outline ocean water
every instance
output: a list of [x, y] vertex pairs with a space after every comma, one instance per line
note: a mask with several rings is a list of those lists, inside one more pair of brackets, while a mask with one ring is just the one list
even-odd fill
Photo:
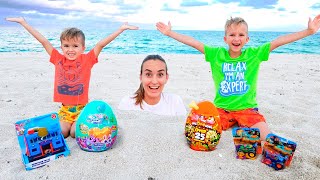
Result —
[[[173, 39], [163, 35], [158, 30], [138, 30], [132, 31], [128, 30], [123, 33], [112, 42], [105, 47], [102, 51], [103, 52], [111, 54], [201, 54], [197, 50], [174, 40]], [[0, 28], [0, 52], [45, 52], [41, 44], [36, 40], [25, 30], [21, 27], [12, 27], [8, 28]], [[273, 53], [309, 54], [320, 54], [320, 33], [316, 34], [303, 39], [280, 47], [273, 51]], [[220, 31], [206, 31], [184, 30], [180, 30], [176, 32], [191, 36], [205, 44], [216, 46], [222, 46], [227, 47], [223, 40], [224, 32]], [[257, 46], [267, 42], [269, 42], [281, 35], [288, 34], [288, 32], [249, 32], [250, 41], [244, 48], [252, 46]], [[82, 29], [86, 37], [86, 51], [92, 49], [97, 42], [113, 32], [109, 30], [90, 30]], [[59, 39], [62, 29], [58, 29], [44, 30], [40, 29], [39, 32], [45, 36], [57, 49], [60, 49], [60, 41]]]

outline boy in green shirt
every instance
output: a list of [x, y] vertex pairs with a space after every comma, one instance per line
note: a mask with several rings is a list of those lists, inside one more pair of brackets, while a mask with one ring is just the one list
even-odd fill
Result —
[[248, 25], [243, 19], [238, 17], [227, 20], [225, 27], [225, 32], [224, 41], [229, 46], [229, 50], [222, 47], [211, 47], [202, 43], [191, 37], [176, 32], [171, 29], [171, 23], [165, 24], [159, 21], [156, 25], [157, 29], [163, 34], [192, 47], [196, 49], [205, 55], [205, 60], [210, 63], [216, 91], [214, 102], [219, 112], [223, 130], [230, 128], [236, 123], [241, 127], [260, 128], [261, 140], [265, 140], [270, 131], [262, 114], [259, 113], [256, 98], [257, 81], [260, 63], [268, 60], [270, 52], [278, 47], [298, 40], [316, 33], [320, 27], [320, 14], [313, 19], [309, 19], [308, 28], [302, 31], [278, 37], [273, 41], [258, 47], [250, 47], [242, 50], [243, 46], [249, 41], [248, 32]]

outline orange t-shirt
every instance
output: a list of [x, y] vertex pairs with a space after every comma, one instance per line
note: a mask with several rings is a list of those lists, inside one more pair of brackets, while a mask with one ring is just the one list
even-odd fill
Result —
[[61, 54], [54, 48], [51, 54], [50, 62], [54, 64], [55, 66], [54, 92], [54, 102], [60, 102], [66, 105], [71, 105], [86, 104], [88, 101], [88, 92], [91, 73], [91, 70], [94, 64], [98, 62], [98, 60], [95, 55], [93, 50], [85, 54], [80, 55], [76, 60], [68, 60]]

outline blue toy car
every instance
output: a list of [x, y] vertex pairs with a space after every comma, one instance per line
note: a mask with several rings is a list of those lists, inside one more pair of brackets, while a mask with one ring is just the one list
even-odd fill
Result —
[[288, 166], [289, 166], [292, 160], [294, 152], [296, 148], [297, 144], [294, 142], [281, 137], [274, 134], [269, 134], [266, 138], [266, 142], [264, 146], [263, 151], [261, 162], [275, 169], [275, 170], [279, 170], [283, 169]]

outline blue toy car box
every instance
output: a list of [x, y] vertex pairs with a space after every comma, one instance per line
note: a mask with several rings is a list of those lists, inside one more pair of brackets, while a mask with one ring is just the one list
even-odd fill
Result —
[[297, 146], [297, 143], [287, 139], [274, 134], [270, 134], [266, 136], [266, 141], [264, 145], [262, 157], [261, 162], [275, 169], [275, 170], [279, 170], [283, 169], [287, 167], [291, 164], [292, 159]]
[[22, 153], [22, 160], [25, 166], [26, 170], [29, 170], [44, 166], [46, 164], [63, 156], [67, 156], [71, 153], [61, 132], [59, 121], [58, 113], [51, 113], [45, 115], [23, 120], [17, 121], [15, 124], [15, 128], [18, 140], [19, 145]]
[[232, 132], [234, 140], [236, 156], [237, 159], [256, 159], [261, 152], [262, 152], [260, 136], [260, 130], [257, 128], [247, 128], [235, 127], [237, 128], [233, 128]]

